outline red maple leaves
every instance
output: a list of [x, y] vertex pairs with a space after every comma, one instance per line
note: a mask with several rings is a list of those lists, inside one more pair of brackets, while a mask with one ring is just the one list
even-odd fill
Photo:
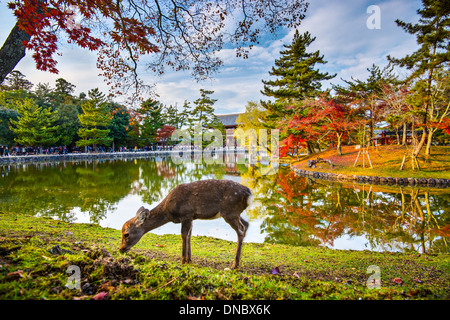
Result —
[[320, 142], [321, 141], [336, 142], [339, 150], [342, 139], [347, 133], [357, 125], [359, 120], [355, 115], [359, 110], [352, 108], [351, 104], [337, 103], [334, 99], [330, 99], [324, 96], [322, 96], [317, 99], [307, 100], [297, 105], [287, 107], [294, 110], [293, 115], [283, 122], [280, 129], [287, 137], [280, 142], [280, 155], [283, 156], [287, 155], [291, 149], [299, 145], [305, 146], [308, 141]]
[[[92, 51], [101, 49], [99, 53], [97, 66], [102, 70], [102, 75], [106, 77], [107, 81], [116, 83], [128, 73], [137, 78], [136, 70], [139, 56], [158, 51], [158, 47], [149, 41], [149, 36], [154, 35], [154, 29], [133, 17], [126, 16], [126, 11], [119, 2], [108, 0], [75, 1], [71, 0], [15, 0], [8, 3], [8, 8], [12, 10], [17, 19], [19, 28], [31, 36], [30, 41], [22, 43], [26, 48], [33, 52], [32, 56], [35, 60], [37, 69], [58, 74], [57, 63], [54, 56], [58, 54], [58, 43], [62, 38], [62, 32], [66, 34], [65, 40]], [[91, 24], [104, 25], [95, 32], [85, 24]], [[99, 19], [107, 17], [109, 21], [100, 23]], [[75, 17], [82, 22], [75, 23]]]
[[75, 28], [66, 22], [72, 19], [74, 13], [70, 10], [68, 10], [66, 1], [23, 0], [16, 0], [16, 1], [8, 3], [8, 7], [13, 10], [14, 14], [18, 20], [19, 28], [32, 36], [29, 42], [22, 43], [27, 49], [33, 51], [33, 57], [36, 63], [37, 69], [54, 73], [58, 73], [57, 62], [54, 58], [54, 54], [57, 53], [58, 48], [57, 44], [58, 40], [57, 31], [61, 30], [65, 31], [68, 36], [68, 41], [73, 42], [82, 47], [91, 50], [96, 50], [104, 44], [99, 38], [92, 36], [90, 28], [79, 25]]

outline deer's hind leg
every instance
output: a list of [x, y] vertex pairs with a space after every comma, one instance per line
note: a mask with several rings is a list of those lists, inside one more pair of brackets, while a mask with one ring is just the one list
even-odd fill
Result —
[[183, 221], [182, 224], [181, 232], [182, 238], [182, 263], [190, 263], [191, 261], [191, 246], [190, 241], [191, 237], [192, 225], [192, 220], [187, 220], [189, 221]]
[[239, 267], [241, 251], [242, 247], [243, 240], [244, 238], [249, 225], [249, 223], [243, 219], [243, 218], [238, 215], [228, 218], [224, 217], [225, 221], [236, 231], [238, 239], [237, 240], [237, 246], [235, 258], [232, 268], [232, 269], [236, 269]]

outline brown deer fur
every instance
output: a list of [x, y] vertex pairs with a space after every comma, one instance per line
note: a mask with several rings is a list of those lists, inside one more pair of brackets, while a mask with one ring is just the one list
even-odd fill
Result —
[[210, 179], [177, 185], [158, 206], [151, 210], [142, 207], [138, 209], [136, 216], [127, 221], [122, 227], [122, 242], [120, 248], [120, 252], [126, 252], [139, 241], [144, 234], [169, 222], [181, 223], [182, 247], [182, 263], [191, 263], [191, 250], [190, 241], [193, 219], [215, 219], [221, 217], [236, 231], [238, 237], [236, 254], [233, 269], [239, 266], [242, 243], [249, 225], [240, 215], [251, 203], [253, 197], [250, 189], [240, 184], [230, 180], [218, 180]]

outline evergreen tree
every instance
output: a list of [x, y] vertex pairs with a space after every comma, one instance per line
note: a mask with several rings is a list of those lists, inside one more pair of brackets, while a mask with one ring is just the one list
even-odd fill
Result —
[[59, 125], [58, 134], [60, 138], [57, 144], [63, 146], [68, 146], [72, 144], [75, 137], [80, 126], [78, 106], [73, 104], [60, 104], [56, 109], [58, 113], [59, 117], [57, 124]]
[[73, 93], [76, 86], [72, 84], [66, 80], [62, 78], [58, 78], [55, 82], [55, 89], [53, 92], [53, 100], [54, 100], [56, 104], [71, 104], [75, 102], [73, 97], [72, 94]]
[[9, 125], [10, 121], [13, 120], [17, 120], [19, 115], [17, 111], [0, 106], [0, 145], [4, 145], [11, 146], [14, 144], [14, 140], [17, 136], [11, 129]]
[[176, 105], [174, 106], [170, 105], [165, 107], [163, 111], [164, 113], [164, 117], [166, 120], [166, 124], [174, 127], [178, 129], [183, 125], [183, 115], [181, 111], [180, 113]]
[[58, 78], [55, 82], [55, 86], [56, 88], [55, 92], [62, 95], [70, 95], [73, 93], [76, 86], [72, 84], [66, 80], [62, 78]]
[[81, 105], [83, 113], [78, 116], [81, 126], [82, 127], [78, 130], [78, 134], [82, 140], [77, 141], [76, 145], [80, 147], [93, 145], [95, 151], [97, 149], [97, 145], [102, 145], [107, 146], [111, 144], [112, 138], [108, 136], [110, 130], [106, 128], [110, 125], [112, 118], [107, 108], [105, 103], [98, 103], [94, 100], [86, 100]]
[[184, 102], [182, 111], [180, 112], [181, 122], [181, 126], [186, 125], [184, 126], [188, 126], [189, 130], [194, 126], [194, 120], [192, 116], [192, 106], [190, 105], [191, 103], [186, 100]]
[[89, 99], [93, 101], [97, 104], [106, 102], [106, 99], [105, 94], [104, 94], [97, 88], [96, 88], [88, 91], [88, 95]]
[[209, 95], [213, 95], [214, 91], [205, 90], [200, 88], [200, 98], [199, 98], [193, 102], [195, 106], [191, 111], [190, 114], [193, 120], [195, 125], [198, 124], [205, 128], [209, 128], [207, 127], [213, 128], [217, 125], [216, 122], [216, 118], [214, 114], [215, 110], [213, 106], [217, 100], [209, 97]]
[[263, 105], [268, 111], [266, 125], [273, 128], [276, 127], [279, 120], [284, 118], [291, 113], [287, 106], [292, 103], [300, 101], [306, 98], [311, 98], [317, 96], [321, 88], [321, 81], [331, 79], [336, 76], [326, 73], [322, 73], [315, 69], [316, 64], [323, 64], [327, 63], [321, 55], [319, 51], [308, 53], [307, 48], [316, 38], [311, 36], [308, 31], [301, 35], [297, 29], [291, 45], [284, 45], [285, 50], [280, 52], [281, 57], [275, 61], [275, 65], [268, 74], [277, 77], [277, 79], [267, 81], [263, 80], [264, 89], [260, 92], [266, 96], [275, 98], [275, 102], [263, 103]]
[[[420, 95], [422, 96], [421, 108], [416, 112], [421, 114], [421, 123], [423, 126], [423, 133], [420, 141], [413, 153], [416, 158], [428, 138], [430, 146], [431, 142], [429, 135], [429, 121], [433, 111], [434, 100], [433, 95], [433, 84], [436, 80], [436, 74], [439, 69], [449, 69], [450, 53], [450, 5], [448, 0], [422, 0], [423, 7], [416, 12], [421, 16], [417, 24], [407, 23], [397, 19], [396, 23], [408, 33], [416, 35], [417, 42], [420, 46], [419, 49], [411, 54], [399, 59], [388, 56], [389, 61], [413, 71], [407, 80], [415, 80], [424, 84], [416, 84], [416, 87], [422, 87]], [[430, 149], [428, 147], [426, 156], [429, 156]]]
[[192, 132], [195, 130], [201, 130], [202, 144], [203, 148], [211, 143], [205, 139], [205, 135], [206, 131], [212, 129], [216, 129], [221, 130], [223, 137], [224, 135], [224, 128], [222, 124], [215, 115], [214, 112], [215, 110], [213, 106], [217, 100], [209, 97], [209, 95], [213, 95], [214, 91], [200, 89], [200, 98], [194, 101], [194, 106], [190, 114], [194, 127], [189, 128], [193, 134], [194, 140], [196, 133], [198, 136], [201, 132]]
[[337, 85], [332, 87], [342, 99], [359, 100], [361, 105], [362, 110], [367, 111], [367, 118], [369, 125], [369, 130], [368, 141], [369, 145], [373, 145], [374, 129], [377, 122], [381, 121], [382, 115], [380, 108], [380, 98], [383, 86], [390, 84], [398, 84], [398, 79], [393, 73], [393, 67], [387, 66], [381, 69], [381, 68], [373, 64], [371, 68], [366, 68], [369, 73], [368, 78], [364, 81], [352, 78], [352, 81], [343, 80], [347, 86], [341, 86]]
[[141, 107], [136, 111], [142, 116], [142, 121], [139, 127], [140, 131], [140, 139], [141, 145], [153, 145], [156, 141], [156, 137], [158, 129], [162, 128], [164, 124], [162, 112], [162, 105], [157, 101], [150, 99], [142, 102]]
[[108, 103], [107, 107], [109, 111], [112, 116], [111, 124], [108, 128], [110, 131], [109, 136], [113, 139], [112, 141], [113, 145], [113, 149], [115, 149], [119, 146], [126, 146], [127, 142], [130, 140], [129, 133], [131, 131], [131, 127], [129, 123], [130, 121], [130, 115], [126, 107], [116, 103]]
[[44, 108], [40, 107], [31, 99], [27, 99], [22, 103], [17, 103], [17, 111], [19, 115], [18, 120], [11, 120], [10, 128], [17, 136], [14, 140], [19, 144], [26, 146], [47, 147], [55, 144], [60, 139], [56, 133], [59, 127], [55, 123], [57, 120], [58, 116], [57, 112], [53, 111], [49, 108]]
[[30, 91], [33, 86], [33, 84], [28, 80], [26, 78], [20, 71], [16, 70], [14, 70], [7, 76], [6, 81], [7, 87], [11, 90], [21, 90]]

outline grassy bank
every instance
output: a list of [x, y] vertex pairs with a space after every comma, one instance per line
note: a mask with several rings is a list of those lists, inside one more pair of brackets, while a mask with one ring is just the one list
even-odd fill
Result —
[[[384, 145], [377, 148], [369, 148], [369, 155], [373, 167], [371, 169], [367, 158], [365, 160], [365, 168], [363, 168], [363, 158], [360, 154], [356, 167], [353, 167], [359, 151], [353, 146], [342, 146], [342, 156], [338, 156], [336, 148], [331, 148], [320, 153], [313, 154], [303, 158], [298, 162], [295, 157], [291, 159], [296, 167], [305, 170], [313, 170], [338, 174], [353, 175], [379, 176], [386, 177], [439, 178], [450, 179], [450, 147], [446, 146], [438, 146], [432, 147], [431, 156], [426, 160], [424, 147], [418, 158], [421, 170], [412, 170], [411, 159], [406, 159], [404, 166], [404, 170], [399, 170], [405, 153], [410, 152], [406, 147], [395, 145]], [[308, 168], [307, 161], [318, 157], [332, 161], [336, 166], [332, 169], [328, 163], [319, 163], [315, 169]]]
[[[0, 212], [0, 299], [229, 299], [449, 299], [450, 261], [448, 254], [432, 255], [412, 253], [380, 253], [365, 251], [349, 251], [320, 248], [265, 244], [245, 243], [243, 248], [242, 265], [239, 271], [228, 270], [234, 257], [235, 243], [208, 237], [192, 237], [193, 265], [182, 265], [180, 261], [181, 240], [179, 236], [171, 235], [160, 236], [148, 233], [129, 253], [122, 254], [118, 252], [121, 235], [120, 231], [88, 224], [71, 224], [46, 218], [39, 218]], [[366, 282], [370, 275], [365, 272], [371, 264], [380, 267], [381, 289], [367, 289]], [[66, 288], [70, 274], [66, 270], [73, 265], [79, 267], [81, 274], [80, 290]]]

